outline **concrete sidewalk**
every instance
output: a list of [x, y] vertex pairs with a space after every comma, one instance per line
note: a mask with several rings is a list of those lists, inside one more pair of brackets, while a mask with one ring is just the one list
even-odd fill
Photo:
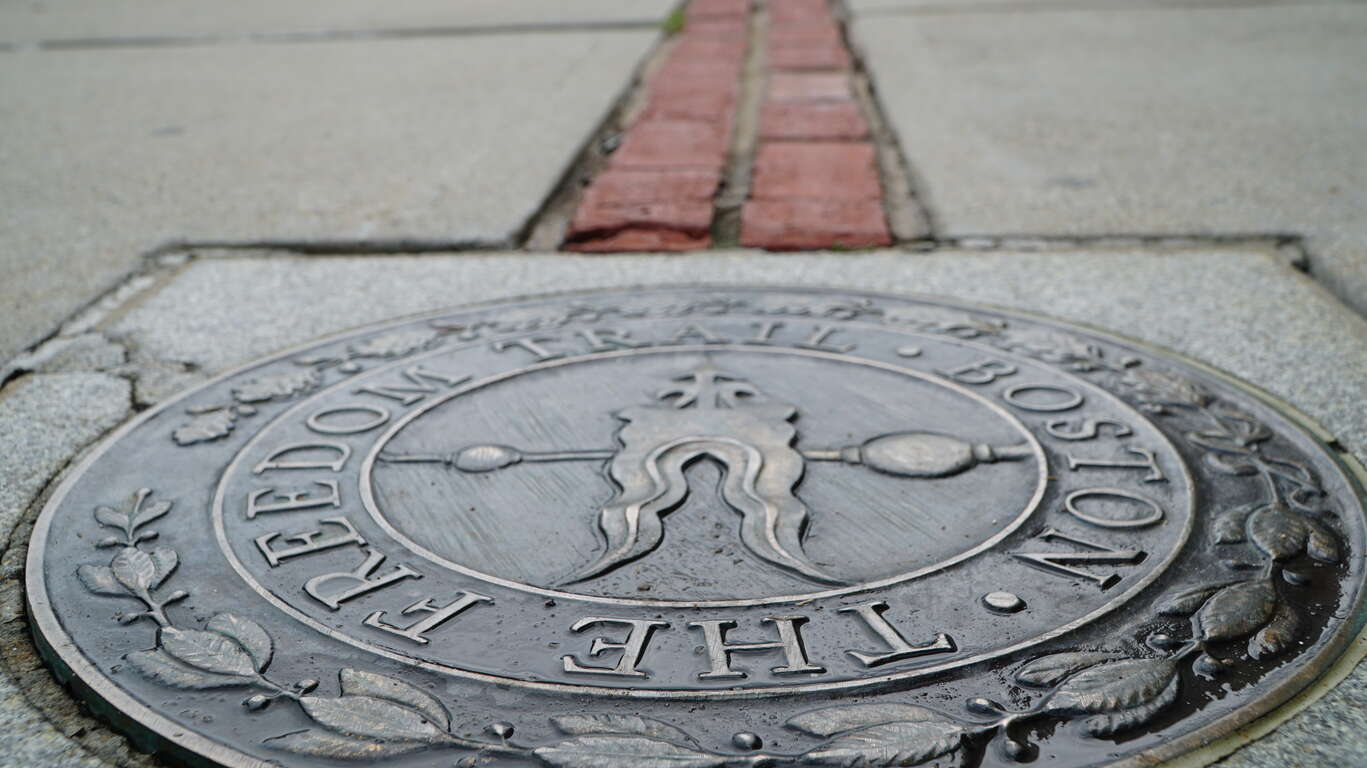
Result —
[[[521, 251], [529, 228], [677, 19], [675, 0], [338, 0], [322, 5], [263, 0], [211, 4], [202, 0], [34, 0], [0, 5], [0, 567], [0, 763], [36, 767], [161, 765], [82, 712], [33, 654], [20, 597], [24, 542], [46, 492], [80, 453], [139, 411], [250, 359], [347, 327], [462, 303], [581, 288], [709, 282], [811, 285], [942, 295], [1053, 315], [1165, 346], [1227, 370], [1302, 408], [1361, 459], [1367, 456], [1367, 141], [1367, 1], [1337, 0], [844, 0], [856, 55], [849, 77], [870, 79], [881, 111], [871, 134], [905, 159], [915, 196], [889, 200], [931, 227], [874, 252], [776, 255], [740, 250], [596, 257]], [[1238, 768], [1361, 764], [1367, 752], [1367, 672], [1360, 670], [1306, 712], [1221, 763]]]
[[10, 358], [132, 269], [147, 251], [184, 242], [325, 244], [454, 248], [513, 244], [656, 41], [673, 0], [522, 1], [341, 3], [318, 7], [294, 2], [221, 5], [138, 0], [130, 3], [11, 3], [0, 7], [0, 120], [0, 290], [0, 361]]

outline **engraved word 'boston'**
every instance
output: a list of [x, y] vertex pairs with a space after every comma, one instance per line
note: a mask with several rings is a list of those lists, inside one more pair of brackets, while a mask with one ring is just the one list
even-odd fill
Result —
[[27, 588], [40, 649], [77, 692], [171, 760], [224, 765], [546, 765], [555, 768], [1009, 765], [1041, 759], [1071, 767], [1173, 757], [1249, 721], [1299, 692], [1345, 649], [1361, 619], [1363, 494], [1347, 462], [1302, 419], [1242, 385], [1197, 364], [1110, 336], [1011, 313], [932, 300], [792, 289], [668, 288], [527, 299], [438, 313], [352, 332], [245, 367], [139, 417], [88, 458], [58, 489], [34, 529]]

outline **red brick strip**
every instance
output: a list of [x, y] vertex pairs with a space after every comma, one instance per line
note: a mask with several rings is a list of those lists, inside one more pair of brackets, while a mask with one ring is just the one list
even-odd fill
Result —
[[606, 169], [591, 182], [580, 202], [566, 237], [565, 249], [584, 252], [659, 251], [694, 250], [710, 246], [714, 201], [730, 145], [735, 122], [740, 78], [748, 48], [750, 0], [692, 0], [686, 11], [684, 31], [673, 41], [666, 57], [645, 83], [645, 106], [636, 121], [627, 127], [619, 148], [609, 157]]
[[768, 84], [760, 114], [759, 141], [749, 199], [742, 208], [741, 245], [777, 250], [886, 246], [892, 242], [884, 211], [875, 150], [867, 121], [854, 97], [851, 75], [852, 60], [826, 0], [769, 0], [766, 60]]

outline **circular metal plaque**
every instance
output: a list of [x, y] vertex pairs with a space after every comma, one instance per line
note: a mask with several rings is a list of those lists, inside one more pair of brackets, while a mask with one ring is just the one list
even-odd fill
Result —
[[1013, 313], [934, 300], [795, 289], [669, 288], [545, 297], [442, 312], [347, 333], [240, 369], [137, 418], [85, 461], [58, 490], [36, 525], [28, 566], [28, 595], [39, 645], [64, 681], [142, 744], [187, 763], [229, 765], [547, 765], [556, 768], [963, 765], [1148, 763], [1181, 754], [1263, 714], [1313, 682], [1360, 628], [1364, 545], [1362, 491], [1338, 456], [1299, 416], [1208, 368], [1111, 336]]

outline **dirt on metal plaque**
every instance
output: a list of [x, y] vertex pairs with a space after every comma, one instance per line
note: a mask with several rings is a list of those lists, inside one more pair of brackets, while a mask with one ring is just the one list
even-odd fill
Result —
[[1097, 332], [1003, 311], [936, 300], [801, 289], [667, 288], [543, 297], [447, 311], [349, 332], [242, 368], [140, 416], [72, 471], [37, 522], [28, 564], [28, 597], [38, 643], [61, 679], [141, 746], [185, 764], [234, 766], [550, 766], [554, 768], [717, 768], [723, 766], [877, 766], [1148, 765], [1207, 744], [1286, 701], [1318, 678], [1358, 633], [1363, 615], [1363, 492], [1334, 444], [1290, 410], [1199, 364]]

